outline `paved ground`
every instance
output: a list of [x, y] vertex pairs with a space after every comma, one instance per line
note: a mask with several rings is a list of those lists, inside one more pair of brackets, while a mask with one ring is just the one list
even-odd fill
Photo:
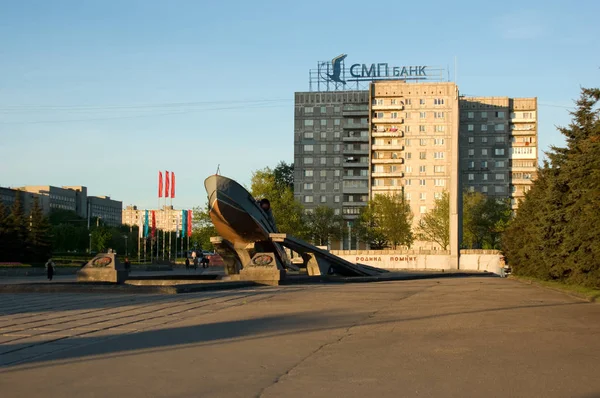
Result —
[[337, 397], [600, 397], [600, 305], [583, 302], [559, 293], [498, 278], [452, 278], [448, 279], [361, 284], [293, 286], [167, 296], [36, 294], [0, 295], [0, 389], [2, 397], [186, 397]]

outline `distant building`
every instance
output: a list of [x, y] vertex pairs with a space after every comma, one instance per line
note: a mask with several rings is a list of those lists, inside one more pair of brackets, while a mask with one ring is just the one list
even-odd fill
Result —
[[[163, 206], [163, 209], [148, 209], [150, 227], [152, 220], [152, 216], [151, 212], [155, 210], [156, 228], [168, 232], [177, 232], [177, 225], [181, 231], [182, 226], [182, 210], [177, 210], [172, 207], [174, 206]], [[128, 206], [122, 210], [122, 218], [123, 224], [132, 226], [139, 225], [140, 219], [145, 217], [146, 209], [140, 209], [136, 206]]]
[[121, 218], [122, 202], [114, 200], [106, 196], [87, 196], [87, 187], [81, 186], [66, 186], [60, 187], [45, 185], [43, 186], [26, 186], [15, 188], [4, 188], [0, 187], [0, 197], [4, 204], [9, 207], [14, 203], [15, 197], [20, 190], [23, 196], [21, 197], [25, 211], [29, 212], [34, 199], [32, 198], [37, 197], [43, 212], [47, 215], [54, 210], [66, 210], [75, 212], [78, 216], [87, 219], [89, 214], [91, 218], [96, 217], [100, 218], [105, 225], [116, 226], [121, 225]]

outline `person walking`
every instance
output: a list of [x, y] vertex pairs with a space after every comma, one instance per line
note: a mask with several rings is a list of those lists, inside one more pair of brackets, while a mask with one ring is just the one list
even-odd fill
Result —
[[186, 256], [185, 264], [186, 270], [188, 270], [190, 266], [190, 262], [188, 257]]
[[198, 258], [194, 256], [193, 261], [193, 266], [194, 270], [196, 270], [198, 266]]
[[45, 266], [47, 274], [47, 277], [49, 281], [52, 281], [55, 269], [55, 265], [52, 259], [51, 258], [46, 262]]

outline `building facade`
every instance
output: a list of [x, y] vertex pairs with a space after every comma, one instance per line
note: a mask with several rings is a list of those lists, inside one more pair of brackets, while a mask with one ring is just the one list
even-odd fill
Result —
[[[416, 225], [421, 217], [434, 207], [435, 201], [445, 190], [449, 193], [451, 204], [451, 233], [458, 235], [461, 192], [478, 191], [497, 198], [510, 198], [514, 210], [532, 182], [537, 166], [537, 98], [481, 97], [461, 97], [456, 83], [413, 81], [406, 79], [372, 79], [366, 89], [347, 90], [339, 83], [333, 85], [337, 91], [295, 92], [294, 152], [295, 196], [309, 213], [319, 205], [329, 206], [346, 221], [348, 232], [343, 241], [332, 244], [332, 249], [350, 250], [362, 248], [352, 231], [353, 224], [370, 198], [377, 194], [401, 194], [410, 203]], [[415, 241], [415, 249], [440, 249], [435, 244]]]
[[29, 212], [34, 199], [32, 198], [36, 197], [44, 214], [48, 215], [52, 210], [62, 210], [73, 211], [80, 217], [85, 219], [97, 217], [103, 221], [106, 225], [115, 226], [121, 225], [121, 220], [122, 202], [114, 200], [106, 196], [87, 196], [87, 187], [83, 186], [66, 186], [60, 187], [45, 185], [43, 186], [35, 185], [19, 187], [14, 189], [8, 188], [0, 188], [1, 198], [6, 206], [11, 206], [14, 201], [15, 196], [20, 192], [25, 212]]
[[[156, 228], [168, 232], [175, 232], [182, 229], [182, 210], [177, 210], [173, 208], [173, 206], [166, 205], [161, 209], [148, 209], [149, 215], [149, 222], [151, 226], [152, 219], [151, 212], [155, 211]], [[138, 209], [137, 206], [128, 206], [122, 210], [122, 216], [123, 224], [132, 226], [136, 225], [140, 225], [140, 220], [144, 220], [146, 209]]]

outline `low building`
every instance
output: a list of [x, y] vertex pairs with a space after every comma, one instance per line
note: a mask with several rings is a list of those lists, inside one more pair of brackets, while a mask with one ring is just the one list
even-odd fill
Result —
[[102, 223], [111, 226], [117, 226], [122, 225], [122, 202], [114, 200], [107, 196], [89, 196], [87, 199], [90, 218], [98, 218], [102, 220]]

